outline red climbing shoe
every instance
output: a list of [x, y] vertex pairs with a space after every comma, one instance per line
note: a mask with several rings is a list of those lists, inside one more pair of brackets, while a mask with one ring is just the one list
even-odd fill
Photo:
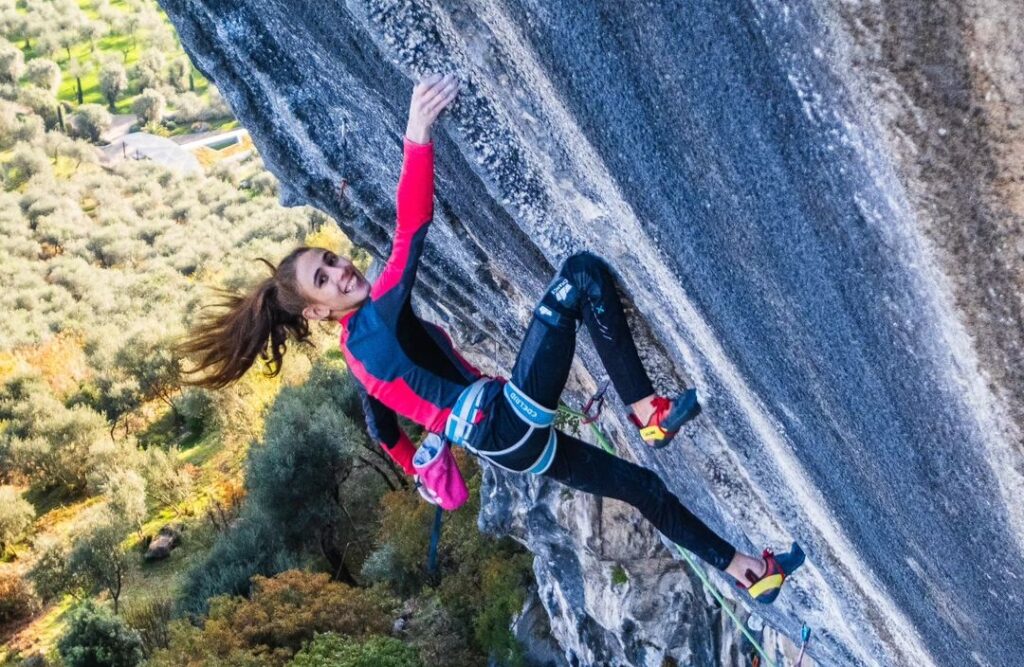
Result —
[[760, 603], [771, 604], [777, 597], [785, 580], [804, 563], [805, 555], [798, 543], [793, 543], [789, 552], [775, 556], [770, 549], [765, 549], [762, 556], [766, 564], [766, 571], [758, 578], [750, 569], [746, 571], [747, 584], [737, 581], [736, 585], [742, 589], [746, 589], [751, 598]]
[[655, 449], [659, 449], [668, 445], [671, 440], [685, 423], [696, 417], [701, 412], [701, 408], [696, 390], [692, 388], [673, 399], [656, 395], [652, 400], [654, 411], [646, 424], [640, 422], [639, 418], [632, 412], [629, 416], [630, 421], [640, 429], [640, 434], [647, 444]]

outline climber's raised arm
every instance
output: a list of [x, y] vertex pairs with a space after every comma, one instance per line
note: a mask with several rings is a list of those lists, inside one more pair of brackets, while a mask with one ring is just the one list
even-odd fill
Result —
[[424, 78], [414, 87], [404, 142], [404, 159], [397, 190], [397, 224], [390, 255], [382, 273], [374, 285], [371, 294], [385, 318], [391, 313], [396, 317], [411, 290], [428, 225], [432, 218], [434, 177], [433, 170], [433, 144], [430, 137], [431, 128], [440, 113], [454, 100], [460, 83], [454, 76], [431, 75]]

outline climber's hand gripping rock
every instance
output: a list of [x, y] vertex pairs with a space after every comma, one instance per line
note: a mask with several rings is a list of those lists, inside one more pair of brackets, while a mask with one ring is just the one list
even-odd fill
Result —
[[409, 116], [406, 132], [406, 137], [415, 143], [426, 144], [430, 142], [430, 128], [439, 115], [456, 97], [461, 82], [453, 75], [430, 74], [423, 77], [414, 87], [410, 105]]

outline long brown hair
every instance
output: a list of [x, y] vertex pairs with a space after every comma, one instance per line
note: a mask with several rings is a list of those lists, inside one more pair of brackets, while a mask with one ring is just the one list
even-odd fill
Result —
[[289, 334], [296, 342], [308, 342], [310, 334], [309, 324], [301, 312], [309, 302], [300, 294], [296, 276], [297, 257], [311, 248], [304, 246], [292, 250], [276, 267], [264, 258], [258, 260], [267, 265], [272, 273], [247, 293], [241, 294], [221, 289], [216, 290], [222, 300], [212, 306], [220, 308], [215, 314], [204, 314], [192, 328], [187, 338], [175, 347], [178, 355], [193, 358], [197, 366], [186, 371], [185, 383], [215, 389], [223, 388], [242, 377], [259, 356], [266, 364], [266, 375], [273, 377], [280, 372]]

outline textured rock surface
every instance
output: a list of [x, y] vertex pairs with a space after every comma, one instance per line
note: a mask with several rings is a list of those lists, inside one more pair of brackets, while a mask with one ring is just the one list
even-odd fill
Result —
[[[507, 371], [531, 306], [557, 263], [572, 250], [590, 248], [613, 262], [635, 307], [643, 351], [662, 387], [692, 381], [709, 397], [705, 416], [689, 433], [691, 441], [654, 454], [625, 436], [620, 414], [605, 420], [625, 454], [659, 469], [683, 500], [736, 543], [748, 548], [800, 539], [809, 553], [810, 566], [777, 605], [757, 612], [775, 630], [794, 637], [803, 619], [817, 630], [812, 654], [823, 664], [1002, 665], [1017, 661], [1023, 617], [1024, 578], [1002, 571], [1022, 557], [1023, 284], [1024, 5], [990, 0], [950, 2], [572, 2], [517, 0], [468, 3], [377, 0], [314, 3], [273, 0], [162, 0], [196, 64], [219, 85], [281, 183], [284, 201], [318, 205], [379, 257], [387, 250], [410, 78], [426, 70], [457, 71], [467, 84], [439, 132], [437, 210], [417, 296], [423, 312], [449, 325], [458, 341]], [[492, 479], [484, 526], [513, 529], [535, 552], [541, 599], [567, 656], [581, 664], [658, 664], [667, 657], [694, 664], [736, 664], [731, 642], [693, 583], [631, 524], [594, 503], [524, 479]], [[575, 390], [585, 391], [602, 370], [585, 348]], [[627, 586], [605, 579], [614, 560], [630, 575]], [[610, 520], [621, 535], [595, 541], [594, 532]]]

